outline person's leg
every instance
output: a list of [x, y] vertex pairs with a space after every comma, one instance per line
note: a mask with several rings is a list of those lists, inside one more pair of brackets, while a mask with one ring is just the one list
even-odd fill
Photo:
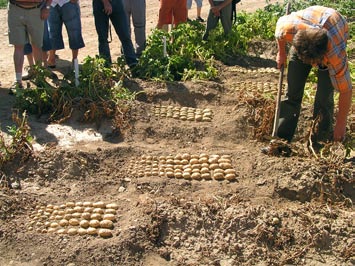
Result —
[[219, 20], [219, 17], [216, 17], [211, 10], [210, 10], [208, 15], [206, 27], [205, 31], [202, 38], [204, 39], [202, 40], [208, 40], [209, 32], [215, 28], [216, 28]]
[[333, 132], [333, 125], [334, 103], [334, 89], [331, 82], [328, 69], [321, 69], [321, 67], [318, 71], [318, 81], [313, 113], [313, 120], [320, 116], [319, 126], [316, 138], [316, 140], [321, 141], [325, 141], [332, 140]]
[[69, 42], [69, 46], [72, 51], [72, 63], [76, 58], [77, 60], [79, 49], [80, 49], [86, 46], [85, 45], [82, 36], [82, 29], [80, 16], [80, 7], [77, 2], [75, 3], [73, 3], [69, 2], [62, 6], [62, 11], [63, 15], [62, 16], [64, 25], [65, 25], [68, 35]]
[[98, 48], [100, 57], [105, 58], [109, 64], [112, 62], [109, 44], [108, 41], [109, 18], [110, 17], [103, 12], [104, 8], [103, 4], [101, 0], [93, 0], [93, 11], [94, 17], [95, 27], [98, 37]]
[[129, 67], [133, 66], [137, 64], [137, 59], [129, 32], [129, 28], [128, 21], [126, 14], [124, 10], [122, 0], [117, 0], [112, 2], [112, 9], [113, 9], [112, 13], [109, 17], [122, 44], [122, 46], [126, 62]]
[[133, 1], [132, 5], [132, 18], [134, 29], [135, 38], [136, 46], [136, 53], [138, 57], [140, 56], [145, 48], [146, 44], [146, 0], [140, 0], [138, 1]]
[[157, 28], [159, 29], [163, 29], [164, 25], [168, 25], [172, 23], [172, 8], [173, 4], [172, 0], [160, 0], [160, 4], [158, 21]]
[[61, 7], [57, 6], [51, 8], [50, 10], [50, 14], [48, 18], [49, 31], [49, 35], [51, 44], [51, 49], [48, 54], [48, 66], [51, 67], [55, 67], [56, 63], [56, 59], [55, 54], [56, 50], [64, 49], [64, 45], [62, 33], [63, 22], [62, 19]]
[[32, 52], [32, 47], [30, 43], [26, 43], [28, 44], [25, 44], [24, 49], [24, 55], [26, 55], [29, 66], [33, 66], [34, 64], [34, 60]]
[[224, 31], [224, 32], [226, 35], [230, 33], [232, 28], [232, 22], [231, 18], [232, 10], [232, 6], [233, 5], [229, 4], [221, 10], [221, 21]]
[[202, 4], [202, 0], [195, 0], [197, 7], [197, 14], [196, 12], [197, 17], [196, 20], [200, 22], [204, 22], [204, 20], [201, 16]]
[[183, 23], [187, 21], [187, 13], [186, 0], [171, 0], [175, 3], [173, 7], [173, 18], [174, 20], [173, 25], [176, 26], [181, 23]]
[[22, 72], [24, 61], [24, 46], [22, 45], [14, 45], [14, 52], [13, 57], [15, 68], [15, 81], [17, 82], [20, 87], [22, 87]]
[[287, 73], [287, 77], [288, 89], [286, 93], [285, 98], [281, 101], [280, 108], [280, 113], [277, 134], [278, 137], [291, 141], [294, 135], [297, 125], [300, 113], [302, 100], [304, 91], [304, 87], [308, 76], [311, 69], [311, 65], [305, 64], [300, 60], [298, 58], [295, 52], [292, 49], [290, 53], [291, 54], [290, 59], [288, 66]]

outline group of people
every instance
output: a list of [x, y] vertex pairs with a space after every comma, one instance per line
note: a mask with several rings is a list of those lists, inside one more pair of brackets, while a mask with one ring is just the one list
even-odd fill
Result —
[[[347, 22], [343, 16], [334, 9], [321, 6], [313, 6], [284, 16], [279, 19], [276, 26], [275, 36], [278, 44], [278, 51], [276, 61], [279, 68], [288, 64], [287, 78], [288, 82], [288, 89], [285, 96], [280, 105], [280, 116], [277, 128], [277, 136], [288, 141], [292, 141], [297, 125], [306, 81], [312, 67], [318, 66], [318, 83], [313, 112], [313, 116], [320, 119], [318, 137], [323, 140], [343, 141], [345, 135], [347, 119], [352, 100], [352, 84], [346, 50], [347, 41], [349, 37], [349, 31]], [[66, 25], [73, 60], [77, 57], [79, 49], [85, 46], [81, 33], [80, 8], [77, 0], [9, 0], [8, 14], [9, 42], [14, 45], [15, 85], [21, 88], [22, 72], [24, 57], [24, 48], [27, 43], [31, 43], [31, 49], [35, 63], [41, 64], [44, 60], [49, 67], [55, 67], [55, 51], [64, 48], [62, 33], [62, 25]], [[93, 11], [96, 30], [98, 35], [99, 55], [111, 62], [111, 58], [108, 37], [110, 20], [122, 44], [122, 48], [127, 64], [131, 68], [135, 68], [138, 59], [145, 47], [146, 37], [145, 23], [146, 19], [145, 0], [93, 0]], [[160, 0], [159, 18], [157, 28], [163, 29], [167, 24], [176, 25], [187, 21], [188, 8], [191, 7], [191, 1], [183, 0]], [[210, 8], [207, 20], [205, 32], [201, 39], [207, 40], [209, 31], [217, 26], [219, 19], [226, 34], [230, 32], [232, 27], [231, 14], [232, 10], [231, 5], [232, 0], [209, 0]], [[334, 97], [334, 89], [339, 92], [338, 112], [336, 118], [335, 126], [333, 129]], [[135, 47], [132, 43], [130, 25], [131, 17], [133, 22], [135, 37]], [[291, 44], [288, 61], [286, 51], [286, 43]], [[202, 1], [196, 1], [198, 7], [202, 7]], [[201, 18], [198, 8], [197, 18]], [[27, 48], [26, 53], [30, 53]]]
[[[56, 51], [64, 48], [64, 43], [62, 33], [63, 24], [68, 34], [69, 46], [72, 52], [72, 63], [78, 58], [79, 49], [86, 47], [82, 35], [82, 28], [80, 14], [80, 6], [78, 0], [10, 0], [8, 6], [8, 31], [9, 41], [14, 47], [15, 82], [10, 89], [11, 94], [17, 89], [23, 87], [22, 80], [31, 78], [31, 67], [29, 70], [29, 75], [22, 75], [25, 54], [27, 56], [30, 66], [36, 64], [43, 65], [50, 68], [56, 68]], [[132, 68], [137, 64], [137, 59], [141, 54], [145, 47], [146, 39], [146, 9], [145, 0], [93, 0], [93, 12], [96, 31], [98, 36], [99, 48], [99, 55], [107, 60], [108, 64], [112, 62], [110, 51], [108, 38], [109, 32], [109, 22], [110, 20], [122, 44], [122, 49], [128, 66]], [[130, 20], [132, 19], [133, 24], [136, 44], [134, 48], [131, 37]]]

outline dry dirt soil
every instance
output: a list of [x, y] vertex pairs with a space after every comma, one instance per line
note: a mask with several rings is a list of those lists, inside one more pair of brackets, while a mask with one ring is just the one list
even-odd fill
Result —
[[[3, 178], [0, 193], [0, 265], [62, 265], [69, 266], [92, 265], [141, 265], [145, 266], [178, 265], [219, 265], [223, 266], [248, 265], [355, 265], [354, 196], [354, 155], [344, 160], [344, 150], [341, 145], [328, 156], [317, 159], [305, 147], [303, 139], [310, 125], [311, 106], [304, 106], [300, 123], [290, 156], [268, 156], [259, 151], [267, 144], [267, 140], [258, 140], [256, 135], [260, 120], [268, 111], [258, 94], [259, 89], [276, 95], [278, 71], [265, 72], [265, 67], [274, 67], [275, 44], [270, 43], [258, 51], [264, 54], [263, 58], [245, 57], [238, 59], [239, 65], [220, 65], [220, 79], [215, 81], [159, 83], [127, 78], [125, 85], [128, 89], [144, 91], [134, 104], [129, 129], [118, 137], [113, 135], [110, 121], [102, 121], [101, 125], [80, 123], [74, 117], [63, 124], [47, 124], [44, 117], [29, 117], [31, 132], [35, 139], [33, 157], [19, 168], [9, 165], [5, 172], [13, 181], [13, 188], [6, 187]], [[7, 94], [7, 88], [13, 80], [12, 48], [7, 44], [6, 10], [0, 10], [1, 52], [0, 62], [1, 68], [0, 110], [1, 130], [6, 133], [6, 126], [13, 124], [11, 116], [14, 97]], [[225, 161], [217, 167], [234, 169], [237, 177], [233, 180], [204, 180], [170, 177], [166, 168], [180, 169], [188, 163], [193, 168], [211, 167], [218, 154]], [[156, 105], [212, 110], [211, 122], [197, 122], [157, 116]], [[80, 51], [80, 59], [98, 52], [90, 1], [81, 0], [83, 31], [86, 47]], [[157, 20], [158, 0], [147, 0], [147, 31], [153, 28]], [[70, 51], [59, 51], [57, 74], [68, 71], [70, 64]], [[243, 0], [239, 7], [251, 11], [264, 3], [260, 1]], [[96, 226], [107, 229], [111, 237], [100, 237]], [[112, 43], [112, 53], [119, 55], [120, 45], [117, 39]], [[104, 212], [114, 222], [102, 222]], [[207, 15], [207, 0], [202, 15]], [[90, 220], [90, 229], [84, 224]], [[194, 162], [187, 157], [196, 158]]]

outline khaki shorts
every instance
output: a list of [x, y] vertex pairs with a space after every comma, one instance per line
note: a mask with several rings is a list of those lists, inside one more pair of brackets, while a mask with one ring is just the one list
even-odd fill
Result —
[[15, 45], [24, 45], [28, 42], [37, 47], [40, 48], [42, 47], [44, 27], [44, 21], [40, 18], [41, 12], [41, 8], [37, 8], [29, 9], [22, 8], [9, 3], [8, 8], [8, 29], [9, 43]]

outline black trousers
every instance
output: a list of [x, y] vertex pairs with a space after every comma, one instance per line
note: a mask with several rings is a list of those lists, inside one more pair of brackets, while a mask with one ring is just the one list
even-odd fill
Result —
[[[291, 49], [287, 75], [288, 89], [285, 96], [280, 105], [280, 115], [277, 133], [278, 137], [291, 141], [295, 133], [300, 113], [305, 84], [308, 76], [312, 67], [311, 65], [303, 63], [298, 57], [294, 49]], [[319, 125], [318, 137], [316, 136], [317, 140], [322, 141], [331, 140], [333, 135], [333, 124], [334, 102], [334, 89], [331, 82], [328, 69], [319, 68], [317, 76], [318, 80], [313, 112], [313, 120], [319, 115], [321, 119]]]

